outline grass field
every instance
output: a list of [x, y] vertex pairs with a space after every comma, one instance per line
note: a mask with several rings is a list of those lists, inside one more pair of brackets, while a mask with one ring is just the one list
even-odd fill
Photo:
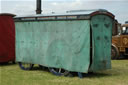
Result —
[[113, 60], [112, 63], [112, 69], [105, 71], [99, 72], [92, 74], [86, 74], [86, 76], [82, 79], [78, 78], [77, 76], [73, 77], [61, 77], [53, 75], [49, 72], [48, 71], [44, 71], [38, 68], [38, 66], [35, 66], [33, 70], [29, 71], [24, 71], [19, 68], [18, 64], [1, 65], [0, 66], [0, 85], [128, 85], [128, 60]]

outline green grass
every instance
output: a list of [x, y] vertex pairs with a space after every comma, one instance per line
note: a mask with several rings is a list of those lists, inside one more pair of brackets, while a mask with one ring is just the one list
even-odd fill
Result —
[[50, 72], [44, 71], [38, 68], [38, 66], [35, 66], [33, 70], [29, 71], [25, 71], [21, 70], [17, 64], [13, 65], [4, 65], [0, 66], [0, 85], [128, 85], [128, 60], [113, 60], [112, 63], [112, 69], [110, 70], [99, 72], [92, 74], [88, 74], [82, 79], [78, 78], [77, 76], [73, 77], [59, 77], [51, 74]]

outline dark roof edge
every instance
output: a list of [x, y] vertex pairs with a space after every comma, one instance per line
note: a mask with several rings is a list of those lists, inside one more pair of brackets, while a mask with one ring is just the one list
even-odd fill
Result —
[[15, 14], [7, 13], [0, 13], [0, 16], [13, 16], [11, 17], [17, 16]]
[[89, 15], [94, 16], [96, 15], [99, 14], [107, 15], [114, 19], [115, 18], [115, 14], [114, 16], [111, 12], [105, 11], [96, 11], [94, 12]]

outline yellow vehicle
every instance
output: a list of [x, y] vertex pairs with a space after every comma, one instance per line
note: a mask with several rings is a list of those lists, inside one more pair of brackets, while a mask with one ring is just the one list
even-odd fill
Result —
[[119, 57], [123, 55], [124, 57], [125, 55], [128, 56], [128, 22], [124, 22], [126, 23], [122, 25], [120, 24], [116, 21], [115, 22], [115, 26], [113, 30], [113, 31], [112, 35], [113, 33], [112, 40], [112, 49], [111, 56], [112, 54], [112, 59], [118, 59], [121, 58]]

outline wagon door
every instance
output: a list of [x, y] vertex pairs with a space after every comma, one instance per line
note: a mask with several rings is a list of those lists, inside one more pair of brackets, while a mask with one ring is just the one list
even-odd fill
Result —
[[91, 70], [95, 71], [108, 69], [111, 68], [111, 41], [112, 31], [112, 27], [113, 19], [111, 17], [104, 15], [96, 15], [92, 17], [91, 20], [92, 36], [92, 61]]

